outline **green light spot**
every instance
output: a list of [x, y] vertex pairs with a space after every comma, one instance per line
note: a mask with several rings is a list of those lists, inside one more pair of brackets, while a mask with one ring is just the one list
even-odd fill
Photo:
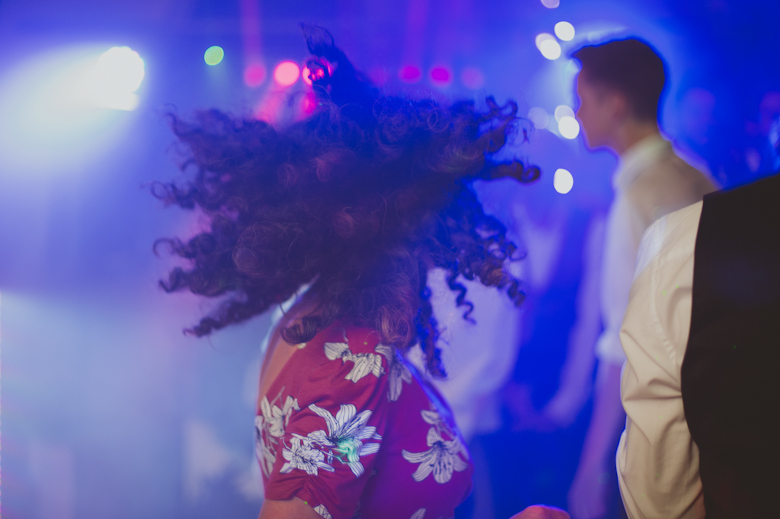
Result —
[[665, 295], [666, 295], [666, 291], [663, 291], [662, 294]]
[[207, 64], [211, 66], [214, 66], [222, 62], [224, 55], [224, 51], [221, 47], [217, 46], [212, 46], [207, 49], [204, 55], [204, 59]]

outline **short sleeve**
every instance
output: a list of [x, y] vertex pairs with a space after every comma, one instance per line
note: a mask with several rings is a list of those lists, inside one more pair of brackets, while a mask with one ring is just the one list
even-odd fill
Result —
[[284, 500], [296, 497], [306, 502], [323, 517], [336, 519], [352, 517], [357, 509], [361, 494], [373, 472], [386, 428], [388, 409], [388, 360], [392, 358], [392, 350], [378, 342], [377, 334], [367, 330], [344, 330], [340, 328], [330, 328], [320, 334], [293, 357], [272, 387], [293, 388], [286, 396], [283, 389], [275, 389], [279, 394], [277, 406], [263, 400], [259, 422], [273, 421], [277, 427], [264, 427], [261, 432], [263, 443], [277, 440], [272, 453], [265, 453], [268, 464], [265, 482], [266, 499]]

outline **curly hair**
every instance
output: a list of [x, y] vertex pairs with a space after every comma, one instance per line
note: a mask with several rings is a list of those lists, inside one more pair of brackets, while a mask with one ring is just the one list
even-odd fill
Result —
[[517, 132], [517, 106], [511, 102], [501, 107], [488, 97], [486, 111], [480, 113], [471, 102], [458, 102], [447, 108], [434, 100], [383, 96], [354, 68], [323, 28], [303, 26], [312, 57], [307, 63], [319, 105], [311, 117], [279, 129], [264, 121], [234, 117], [216, 110], [200, 111], [190, 123], [169, 113], [172, 131], [188, 149], [188, 160], [180, 167], [187, 177], [184, 182], [159, 184], [154, 192], [167, 203], [200, 210], [208, 217], [211, 229], [185, 241], [173, 237], [158, 241], [167, 244], [173, 254], [188, 260], [189, 268], [174, 268], [160, 286], [170, 292], [184, 289], [209, 297], [227, 296], [216, 310], [187, 331], [199, 337], [231, 324], [247, 320], [292, 297], [304, 284], [312, 285], [306, 295], [316, 301], [316, 310], [280, 333], [292, 345], [311, 340], [317, 332], [337, 321], [374, 328], [384, 343], [403, 351], [420, 342], [429, 373], [436, 377], [446, 376], [436, 344], [438, 333], [427, 286], [427, 271], [436, 267], [447, 270], [449, 288], [458, 292], [457, 303], [466, 307], [465, 319], [473, 308], [458, 277], [503, 289], [518, 306], [524, 298], [520, 282], [504, 268], [517, 249], [506, 237], [506, 229], [498, 220], [485, 214], [472, 187], [474, 180], [511, 177], [527, 183], [538, 178], [539, 170], [516, 161], [497, 163], [487, 159], [503, 148], [509, 136]]

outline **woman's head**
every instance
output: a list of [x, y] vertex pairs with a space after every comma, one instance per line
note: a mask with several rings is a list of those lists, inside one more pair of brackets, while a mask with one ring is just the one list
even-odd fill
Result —
[[426, 286], [427, 271], [437, 266], [450, 272], [450, 288], [460, 292], [459, 303], [464, 303], [465, 289], [455, 281], [459, 275], [505, 290], [518, 304], [523, 297], [518, 282], [503, 267], [514, 251], [501, 223], [485, 214], [471, 187], [475, 180], [511, 176], [525, 182], [535, 179], [539, 172], [518, 162], [495, 164], [486, 159], [503, 147], [516, 122], [516, 105], [499, 106], [489, 99], [485, 113], [477, 111], [472, 103], [464, 102], [445, 107], [432, 100], [383, 96], [358, 74], [323, 29], [305, 28], [310, 51], [315, 55], [308, 63], [319, 105], [311, 117], [285, 128], [275, 128], [263, 121], [235, 118], [215, 110], [200, 112], [191, 123], [171, 114], [172, 130], [192, 153], [183, 170], [191, 175], [181, 184], [166, 184], [158, 195], [169, 203], [204, 211], [212, 227], [187, 241], [166, 239], [173, 253], [190, 261], [190, 269], [175, 268], [161, 285], [170, 292], [185, 289], [209, 297], [228, 296], [221, 306], [189, 331], [198, 336], [253, 317], [290, 298], [303, 284], [312, 284], [308, 294], [318, 309], [281, 333], [289, 343], [305, 342], [336, 320], [375, 328], [384, 342], [403, 350], [420, 341], [432, 374], [444, 374], [435, 345], [437, 332]]

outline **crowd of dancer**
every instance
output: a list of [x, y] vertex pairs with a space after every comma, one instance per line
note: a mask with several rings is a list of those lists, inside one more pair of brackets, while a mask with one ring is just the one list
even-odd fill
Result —
[[[779, 94], [766, 94], [752, 144], [736, 159], [706, 151], [713, 145], [700, 115], [712, 109], [714, 94], [694, 86], [679, 97], [678, 142], [673, 145], [659, 130], [658, 116], [668, 74], [664, 60], [650, 44], [632, 37], [582, 47], [571, 56], [582, 66], [576, 80], [579, 119], [589, 149], [608, 149], [619, 159], [611, 195], [551, 198], [539, 189], [551, 181], [552, 158], [562, 159], [553, 135], [528, 134], [514, 102], [457, 102], [448, 107], [433, 99], [385, 95], [354, 67], [325, 29], [306, 25], [307, 69], [318, 105], [312, 114], [284, 127], [205, 110], [192, 122], [170, 115], [173, 131], [192, 153], [182, 181], [163, 185], [157, 194], [168, 202], [205, 213], [210, 228], [187, 240], [165, 239], [172, 252], [188, 261], [188, 267], [174, 269], [162, 287], [222, 299], [217, 309], [189, 330], [198, 337], [282, 307], [264, 347], [254, 433], [265, 494], [260, 518], [330, 518], [567, 517], [594, 519], [605, 517], [771, 517], [778, 419], [771, 409], [777, 405], [777, 316], [780, 309], [780, 213], [773, 202], [780, 193], [778, 177]], [[770, 178], [737, 190], [717, 191], [761, 176]], [[749, 450], [761, 445], [762, 460]]]

